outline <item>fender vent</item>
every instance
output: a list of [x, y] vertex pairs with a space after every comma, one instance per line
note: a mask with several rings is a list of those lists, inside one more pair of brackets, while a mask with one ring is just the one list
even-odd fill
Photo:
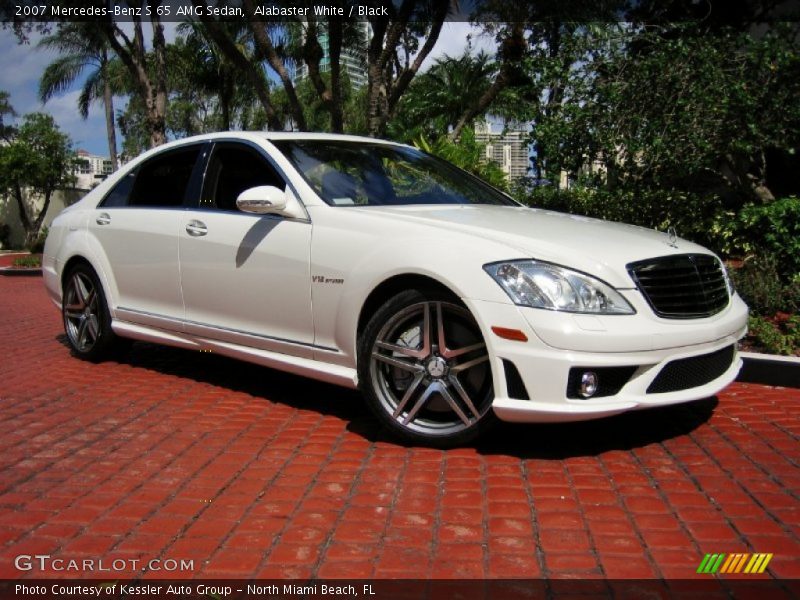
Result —
[[510, 360], [502, 359], [505, 375], [508, 397], [510, 398], [526, 400], [531, 400], [528, 394], [519, 372], [515, 365]]

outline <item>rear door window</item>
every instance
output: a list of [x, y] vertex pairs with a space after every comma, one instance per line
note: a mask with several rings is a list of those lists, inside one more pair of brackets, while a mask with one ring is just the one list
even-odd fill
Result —
[[102, 207], [156, 207], [160, 208], [179, 207], [184, 204], [192, 177], [202, 146], [198, 145], [176, 149], [160, 154], [148, 160], [131, 173], [122, 178], [105, 198]]

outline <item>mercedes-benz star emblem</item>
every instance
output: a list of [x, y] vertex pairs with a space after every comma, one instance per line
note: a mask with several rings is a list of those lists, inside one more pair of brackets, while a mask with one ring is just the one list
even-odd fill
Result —
[[675, 227], [670, 226], [667, 231], [668, 238], [669, 240], [668, 245], [674, 248], [678, 248], [677, 243], [678, 238], [677, 233]]

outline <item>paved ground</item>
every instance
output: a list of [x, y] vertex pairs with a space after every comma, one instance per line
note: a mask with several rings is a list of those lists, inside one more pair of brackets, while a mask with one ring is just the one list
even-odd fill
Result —
[[[12, 562], [19, 554], [43, 554], [70, 559], [195, 559], [193, 576], [326, 577], [691, 577], [705, 553], [773, 552], [768, 575], [800, 578], [800, 391], [736, 383], [715, 398], [686, 406], [629, 415], [591, 424], [501, 427], [476, 447], [447, 452], [398, 446], [380, 434], [355, 393], [210, 355], [137, 344], [125, 362], [91, 365], [72, 358], [63, 339], [59, 315], [46, 298], [40, 278], [0, 278], [0, 578], [20, 577]], [[65, 576], [64, 572], [32, 570], [24, 576]]]

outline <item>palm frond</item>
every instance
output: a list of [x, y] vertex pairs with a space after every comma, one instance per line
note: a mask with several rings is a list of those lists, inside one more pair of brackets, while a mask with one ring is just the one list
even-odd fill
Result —
[[94, 101], [103, 98], [103, 72], [99, 69], [95, 69], [89, 75], [85, 81], [78, 100], [78, 107], [80, 115], [84, 120], [88, 118], [89, 105]]
[[83, 56], [77, 55], [69, 55], [58, 58], [47, 66], [40, 80], [39, 87], [39, 98], [44, 103], [57, 94], [63, 93], [70, 87], [81, 73], [88, 65]]

